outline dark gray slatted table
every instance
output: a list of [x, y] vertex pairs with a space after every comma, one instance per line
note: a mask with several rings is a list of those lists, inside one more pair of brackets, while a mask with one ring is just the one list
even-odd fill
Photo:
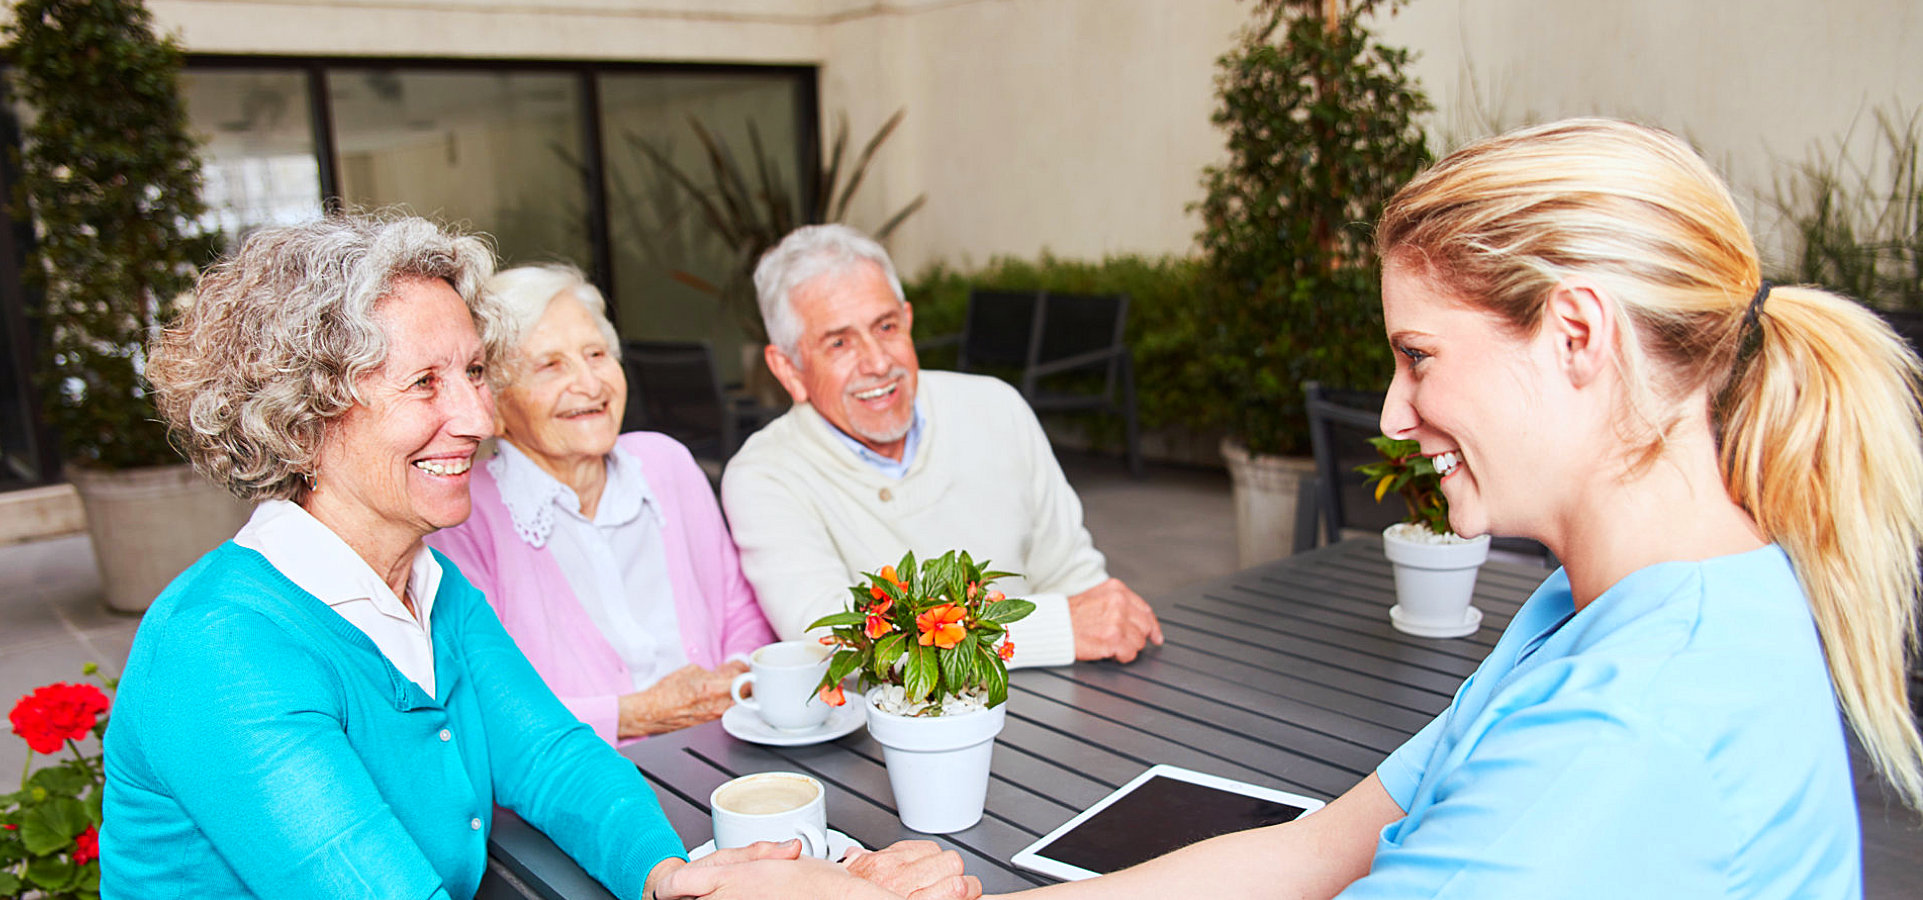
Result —
[[[935, 839], [957, 850], [991, 893], [1053, 881], [1010, 866], [1010, 856], [1151, 765], [1169, 763], [1327, 799], [1351, 787], [1447, 704], [1546, 571], [1496, 562], [1484, 565], [1476, 592], [1484, 627], [1469, 638], [1445, 640], [1414, 638], [1389, 627], [1393, 576], [1377, 539], [1358, 539], [1267, 564], [1155, 599], [1168, 643], [1128, 665], [1105, 663], [1013, 672], [1006, 728], [996, 743], [985, 820], [965, 831]], [[830, 824], [872, 848], [923, 835], [905, 830], [895, 817], [880, 748], [862, 731], [828, 744], [791, 748], [764, 747], [735, 740], [717, 722], [636, 744], [623, 751], [649, 776], [676, 831], [693, 846], [712, 837], [705, 800], [716, 786], [737, 775], [770, 770], [806, 771], [827, 785]], [[487, 897], [602, 898], [610, 896], [536, 831], [505, 811], [496, 817]]]

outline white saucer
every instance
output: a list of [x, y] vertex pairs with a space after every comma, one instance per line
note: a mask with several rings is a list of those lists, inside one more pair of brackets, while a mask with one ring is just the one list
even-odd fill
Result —
[[[834, 829], [827, 829], [827, 835], [829, 846], [828, 858], [833, 861], [839, 861], [849, 850], [857, 848], [866, 849], [856, 840]], [[690, 860], [697, 860], [715, 851], [714, 841], [711, 840], [688, 850]]]
[[1466, 609], [1463, 621], [1454, 625], [1438, 625], [1411, 621], [1404, 616], [1399, 604], [1389, 608], [1393, 627], [1402, 632], [1417, 636], [1435, 638], [1451, 638], [1467, 636], [1477, 631], [1482, 619], [1482, 612], [1472, 605]]
[[866, 703], [851, 694], [846, 704], [833, 709], [828, 718], [817, 728], [801, 731], [785, 731], [770, 726], [753, 710], [738, 705], [728, 708], [722, 718], [723, 727], [732, 736], [748, 742], [773, 746], [797, 746], [819, 743], [843, 737], [862, 727], [866, 720]]

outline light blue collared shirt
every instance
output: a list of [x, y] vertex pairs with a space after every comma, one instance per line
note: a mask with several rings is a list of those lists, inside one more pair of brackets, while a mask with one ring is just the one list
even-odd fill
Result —
[[923, 402], [918, 394], [913, 405], [913, 417], [904, 441], [902, 457], [897, 461], [876, 453], [861, 442], [843, 432], [831, 423], [827, 423], [831, 434], [859, 458], [886, 476], [895, 479], [901, 479], [914, 461], [925, 422]]
[[1848, 754], [1816, 629], [1795, 572], [1783, 551], [1774, 545], [1740, 555], [1656, 564], [1630, 574], [1576, 613], [1567, 575], [1559, 570], [1525, 603], [1484, 663], [1462, 686], [1448, 709], [1377, 768], [1382, 785], [1408, 815], [1382, 830], [1370, 874], [1349, 887], [1342, 898], [1627, 897], [1861, 898], [1861, 852]]

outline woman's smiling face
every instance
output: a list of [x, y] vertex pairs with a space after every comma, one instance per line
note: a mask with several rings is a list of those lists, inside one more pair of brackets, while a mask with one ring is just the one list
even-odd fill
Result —
[[1535, 537], [1553, 514], [1550, 493], [1567, 457], [1560, 411], [1545, 395], [1554, 391], [1555, 353], [1553, 335], [1518, 336], [1500, 318], [1464, 303], [1423, 269], [1391, 259], [1383, 268], [1384, 321], [1397, 366], [1381, 415], [1381, 430], [1389, 436], [1417, 440], [1424, 454], [1435, 458], [1454, 531], [1468, 537], [1486, 533]]

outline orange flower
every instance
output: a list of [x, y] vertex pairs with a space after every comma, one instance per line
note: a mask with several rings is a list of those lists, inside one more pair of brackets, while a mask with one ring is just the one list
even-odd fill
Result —
[[892, 583], [898, 588], [904, 587], [902, 580], [898, 577], [896, 571], [893, 566], [884, 565], [878, 574], [882, 578]]
[[966, 585], [966, 599], [971, 600], [975, 599], [979, 592], [980, 586], [978, 582], [970, 582]]
[[824, 687], [819, 691], [819, 697], [825, 704], [835, 707], [843, 706], [846, 702], [843, 688], [837, 684]]
[[824, 645], [833, 646], [839, 643], [839, 639], [832, 635], [827, 635], [818, 639], [820, 643]]
[[871, 614], [866, 617], [864, 632], [870, 640], [878, 639], [894, 630], [896, 626], [883, 616], [875, 614]]
[[1014, 654], [1014, 645], [1012, 640], [1005, 639], [996, 649], [999, 656], [1003, 661], [1007, 661], [1011, 659]]
[[965, 613], [960, 607], [951, 603], [937, 606], [918, 616], [916, 624], [920, 632], [919, 643], [923, 646], [935, 646], [942, 649], [951, 649], [959, 644], [966, 634], [966, 629], [962, 623]]
[[886, 601], [890, 600], [889, 595], [877, 584], [871, 584], [869, 590], [871, 597], [878, 601]]
[[1000, 602], [1006, 598], [1005, 594], [998, 590], [991, 590], [986, 596], [986, 601], [990, 603]]
[[883, 615], [892, 607], [893, 599], [889, 597], [884, 596], [876, 599], [880, 601], [867, 610], [868, 614], [876, 616]]

